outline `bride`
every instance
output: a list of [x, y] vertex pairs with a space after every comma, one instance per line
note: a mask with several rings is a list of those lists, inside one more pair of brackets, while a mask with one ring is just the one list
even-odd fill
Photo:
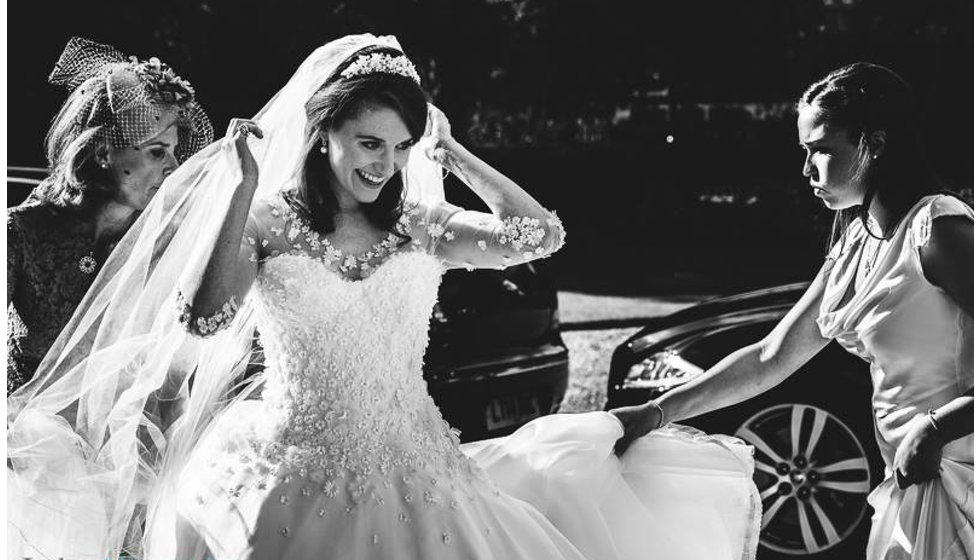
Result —
[[[28, 549], [70, 558], [127, 554], [149, 558], [281, 559], [344, 558], [684, 559], [753, 558], [758, 535], [759, 499], [752, 481], [751, 447], [672, 425], [640, 439], [620, 458], [612, 452], [623, 425], [611, 414], [556, 415], [532, 422], [511, 436], [462, 446], [429, 397], [421, 373], [429, 319], [442, 274], [449, 268], [502, 267], [547, 256], [563, 245], [561, 222], [521, 188], [456, 143], [444, 115], [426, 102], [416, 70], [393, 39], [361, 35], [335, 40], [312, 53], [289, 82], [253, 120], [232, 120], [227, 139], [203, 151], [175, 172], [116, 252], [43, 363], [38, 378], [8, 399], [9, 520]], [[493, 212], [465, 211], [442, 200], [442, 169], [457, 175]], [[260, 375], [244, 375], [257, 331], [266, 367]]]

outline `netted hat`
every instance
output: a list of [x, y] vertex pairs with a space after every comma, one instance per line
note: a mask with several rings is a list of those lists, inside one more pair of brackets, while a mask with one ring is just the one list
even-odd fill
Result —
[[73, 91], [72, 96], [81, 99], [82, 108], [77, 114], [77, 124], [85, 128], [100, 127], [99, 135], [116, 148], [139, 146], [172, 125], [178, 125], [178, 144], [175, 150], [176, 157], [181, 163], [213, 140], [213, 128], [206, 114], [195, 99], [195, 93], [189, 82], [181, 78], [167, 65], [155, 57], [145, 61], [124, 55], [113, 47], [73, 36], [69, 41], [49, 77], [51, 84], [63, 85]]

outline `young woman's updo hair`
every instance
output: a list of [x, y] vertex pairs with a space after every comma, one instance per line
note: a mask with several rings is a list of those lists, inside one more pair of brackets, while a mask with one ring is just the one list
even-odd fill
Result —
[[[868, 211], [874, 195], [892, 215], [902, 216], [921, 198], [939, 190], [938, 184], [926, 161], [920, 142], [916, 103], [909, 85], [893, 71], [882, 66], [868, 63], [854, 63], [835, 70], [809, 87], [798, 101], [797, 110], [812, 109], [819, 120], [846, 133], [859, 150], [859, 159], [855, 168], [854, 179], [863, 180], [868, 189], [860, 206], [838, 212], [834, 225], [831, 244], [841, 235], [848, 224], [859, 217], [867, 228]], [[884, 136], [883, 147], [873, 155], [871, 135], [880, 131]]]
[[[332, 233], [335, 228], [334, 220], [339, 210], [337, 197], [328, 186], [331, 174], [329, 159], [320, 152], [320, 132], [335, 129], [349, 119], [357, 118], [365, 107], [373, 105], [389, 108], [399, 114], [408, 129], [413, 141], [418, 141], [424, 133], [427, 119], [427, 101], [421, 88], [413, 79], [398, 74], [378, 72], [346, 78], [342, 76], [342, 71], [364, 54], [381, 53], [396, 57], [405, 55], [396, 49], [382, 46], [372, 46], [358, 51], [342, 63], [305, 105], [307, 118], [305, 154], [301, 164], [300, 183], [296, 195], [287, 195], [293, 204], [307, 211], [312, 227], [320, 233]], [[377, 199], [362, 208], [369, 221], [378, 228], [396, 233], [395, 226], [404, 211], [404, 185], [401, 173], [396, 173], [383, 188]]]

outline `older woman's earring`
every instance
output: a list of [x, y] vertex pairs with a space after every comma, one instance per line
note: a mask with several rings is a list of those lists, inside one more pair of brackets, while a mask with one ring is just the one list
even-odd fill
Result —
[[104, 169], [108, 169], [109, 165], [107, 161], [103, 161], [99, 163], [100, 167]]
[[328, 150], [326, 144], [321, 144], [319, 150], [321, 154], [327, 154]]

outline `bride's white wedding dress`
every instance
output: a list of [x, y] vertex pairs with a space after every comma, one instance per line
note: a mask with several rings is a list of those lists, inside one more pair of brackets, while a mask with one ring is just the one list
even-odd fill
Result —
[[310, 250], [308, 229], [288, 208], [273, 206], [269, 236], [291, 237], [292, 248], [264, 260], [253, 290], [267, 367], [262, 400], [245, 400], [227, 409], [182, 474], [178, 509], [217, 559], [362, 559], [373, 558], [614, 559], [618, 558], [711, 559], [754, 557], [760, 507], [752, 480], [751, 449], [735, 440], [674, 429], [662, 430], [636, 442], [621, 461], [612, 454], [612, 445], [623, 434], [620, 422], [608, 413], [551, 416], [531, 423], [512, 436], [463, 446], [429, 396], [421, 373], [429, 320], [445, 265], [446, 252], [477, 240], [479, 228], [451, 218], [449, 205], [412, 211], [402, 223], [413, 240], [379, 260], [366, 278], [354, 282]]
[[[231, 207], [242, 174], [232, 145], [224, 141], [205, 149], [173, 173], [114, 252], [31, 382], [8, 398], [8, 557], [115, 558], [122, 549], [147, 560], [500, 559], [741, 559], [754, 557], [759, 528], [760, 503], [752, 479], [751, 448], [733, 439], [670, 426], [637, 440], [620, 460], [611, 451], [623, 427], [608, 413], [550, 416], [530, 423], [509, 437], [461, 446], [426, 391], [422, 369], [429, 320], [443, 272], [450, 267], [503, 267], [545, 256], [561, 245], [563, 230], [558, 222], [463, 211], [443, 202], [440, 168], [414, 148], [404, 172], [407, 199], [415, 201], [392, 234], [361, 255], [344, 255], [289, 210], [281, 196], [305, 153], [306, 101], [348, 58], [369, 45], [398, 46], [394, 39], [360, 34], [330, 42], [311, 53], [284, 88], [256, 116], [264, 139], [249, 142], [258, 163], [260, 182], [242, 244], [242, 257], [260, 263], [247, 300], [231, 300], [212, 317], [194, 317], [174, 309], [182, 279], [200, 277], [217, 241], [223, 211]], [[226, 393], [242, 373], [256, 328], [264, 346], [266, 370], [237, 397]], [[261, 399], [249, 397], [261, 383]]]

